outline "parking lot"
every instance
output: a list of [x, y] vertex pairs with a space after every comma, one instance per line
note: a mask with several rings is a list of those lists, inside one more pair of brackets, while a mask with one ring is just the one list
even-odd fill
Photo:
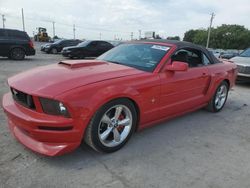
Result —
[[[190, 187], [200, 188], [207, 187], [209, 188], [250, 187], [250, 110], [250, 83], [239, 83], [230, 91], [227, 103], [221, 112], [213, 114], [204, 110], [200, 110], [177, 118], [154, 127], [143, 130], [135, 134], [125, 147], [117, 152], [109, 154], [103, 154], [97, 153], [88, 147], [84, 145], [72, 153], [63, 156], [51, 158], [42, 156], [32, 152], [16, 141], [10, 134], [2, 107], [0, 111], [0, 187], [8, 188], [25, 187], [112, 187], [116, 188], [125, 187], [149, 187], [186, 188]], [[24, 61], [14, 61], [4, 58], [0, 58], [0, 99], [9, 90], [6, 81], [8, 77], [22, 71], [35, 67], [58, 62], [64, 58], [60, 55], [46, 54], [39, 52], [39, 43], [35, 43], [37, 50], [36, 56], [27, 57]]]

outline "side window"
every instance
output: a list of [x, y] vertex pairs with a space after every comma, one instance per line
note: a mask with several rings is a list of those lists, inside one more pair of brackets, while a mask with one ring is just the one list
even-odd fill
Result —
[[210, 65], [212, 63], [210, 61], [204, 53], [203, 54], [203, 64], [206, 65]]
[[4, 38], [5, 36], [5, 30], [0, 30], [0, 38]]
[[63, 46], [67, 46], [69, 42], [66, 40], [59, 43], [61, 44], [59, 45]]
[[89, 44], [88, 46], [92, 48], [95, 48], [97, 46], [97, 42], [95, 41], [94, 41], [90, 43]]
[[103, 49], [109, 48], [110, 44], [109, 46], [109, 43], [105, 42], [99, 42], [99, 45], [98, 46]]
[[14, 31], [9, 31], [8, 33], [9, 37], [20, 39], [27, 39], [27, 37], [25, 33], [24, 32]]
[[188, 64], [190, 68], [194, 67], [198, 67], [203, 66], [202, 52], [198, 50], [190, 48], [183, 48], [185, 49], [181, 49], [174, 53], [176, 54], [172, 55], [172, 61], [179, 61], [188, 63]]
[[70, 45], [74, 45], [74, 46], [78, 44], [78, 41], [76, 40], [72, 40], [70, 44]]

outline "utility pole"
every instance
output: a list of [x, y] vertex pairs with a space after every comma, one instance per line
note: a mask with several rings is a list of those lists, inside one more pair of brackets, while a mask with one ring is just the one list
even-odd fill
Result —
[[5, 15], [3, 14], [2, 16], [3, 28], [5, 28], [5, 24], [6, 18], [5, 20]]
[[52, 22], [53, 26], [53, 38], [55, 38], [55, 22], [54, 21]]
[[209, 43], [210, 39], [211, 29], [214, 17], [215, 17], [215, 15], [213, 12], [211, 15], [210, 24], [208, 30], [208, 35], [206, 47], [207, 49], [209, 47]]
[[141, 30], [139, 30], [139, 40], [141, 40]]
[[22, 7], [21, 11], [22, 15], [22, 19], [23, 31], [25, 31], [25, 27], [24, 18], [24, 12]]
[[131, 40], [133, 40], [133, 32], [131, 32]]
[[74, 40], [75, 38], [75, 29], [76, 31], [75, 27], [75, 23], [73, 26], [73, 30]]
[[102, 33], [99, 34], [99, 38], [101, 41], [102, 35]]

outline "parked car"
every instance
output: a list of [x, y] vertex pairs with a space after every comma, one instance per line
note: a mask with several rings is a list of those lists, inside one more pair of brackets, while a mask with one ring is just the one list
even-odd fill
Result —
[[10, 129], [14, 136], [22, 143], [33, 151], [50, 156], [61, 155], [76, 149], [83, 140], [95, 150], [102, 152], [113, 152], [122, 148], [136, 130], [144, 128], [156, 123], [205, 107], [212, 112], [219, 112], [225, 105], [229, 89], [234, 86], [237, 73], [237, 68], [235, 64], [229, 61], [219, 61], [204, 48], [186, 42], [162, 40], [151, 40], [149, 41], [136, 41], [122, 44], [110, 50], [94, 60], [66, 60], [59, 63], [33, 69], [19, 74], [8, 79], [11, 92], [4, 95], [2, 105], [7, 115]]
[[97, 57], [114, 47], [111, 43], [104, 41], [98, 40], [88, 40], [81, 43], [80, 43], [76, 46], [71, 47], [67, 47], [63, 49], [62, 54], [65, 57], [76, 58], [80, 58], [82, 59], [88, 57]]
[[222, 52], [219, 57], [220, 58], [226, 59], [230, 59], [234, 57], [239, 55], [239, 53], [235, 52], [231, 52], [230, 50], [229, 52], [225, 51], [227, 52]]
[[40, 48], [41, 51], [45, 52], [45, 47], [51, 45], [53, 43], [44, 43], [46, 44], [42, 44]]
[[27, 33], [22, 31], [10, 29], [0, 29], [0, 56], [7, 57], [14, 60], [22, 60], [26, 57], [24, 56], [30, 56], [35, 55], [35, 50], [33, 44], [33, 43]]
[[81, 42], [83, 41], [75, 39], [70, 40], [62, 39], [63, 40], [59, 40], [53, 43], [47, 43], [44, 47], [44, 51], [47, 53], [58, 54], [56, 53], [61, 52], [64, 47], [75, 46]]
[[245, 50], [240, 54], [241, 55], [231, 58], [230, 60], [236, 63], [238, 68], [238, 75], [237, 79], [240, 80], [246, 80], [250, 81], [250, 48], [249, 48]]
[[219, 58], [221, 54], [222, 53], [216, 50], [210, 49], [209, 48], [209, 52], [213, 54], [216, 58]]
[[110, 41], [106, 41], [108, 42], [114, 46], [115, 47], [125, 42], [122, 41], [112, 40]]

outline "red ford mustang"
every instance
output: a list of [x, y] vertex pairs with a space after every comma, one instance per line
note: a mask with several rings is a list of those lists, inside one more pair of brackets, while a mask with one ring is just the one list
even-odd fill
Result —
[[226, 102], [229, 89], [234, 85], [237, 73], [236, 65], [230, 62], [221, 62], [205, 49], [190, 43], [160, 40], [125, 43], [116, 47], [94, 60], [63, 61], [59, 63], [33, 69], [10, 78], [8, 82], [11, 91], [3, 96], [3, 107], [8, 117], [8, 124], [13, 135], [23, 144], [35, 152], [50, 156], [60, 155], [71, 151], [78, 147], [83, 140], [95, 150], [102, 152], [113, 152], [121, 148], [129, 139], [134, 131], [176, 116], [205, 107], [210, 111], [217, 112], [221, 110]]

